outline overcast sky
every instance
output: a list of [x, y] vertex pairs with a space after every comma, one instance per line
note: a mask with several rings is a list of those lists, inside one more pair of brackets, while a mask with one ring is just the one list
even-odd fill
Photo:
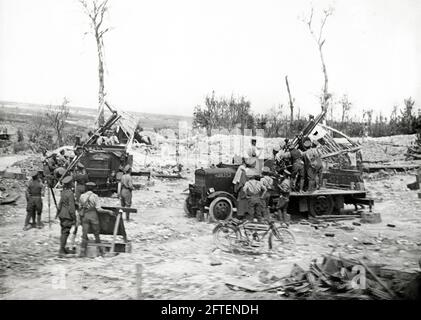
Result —
[[[217, 95], [244, 95], [251, 100], [253, 112], [261, 113], [280, 103], [287, 104], [288, 100], [284, 79], [288, 75], [292, 92], [302, 114], [319, 112], [318, 96], [324, 82], [317, 48], [300, 17], [309, 13], [310, 1], [232, 0], [156, 0], [152, 1], [110, 0], [110, 9], [107, 22], [114, 28], [105, 38], [106, 54], [106, 89], [109, 101], [120, 108], [146, 112], [191, 115], [195, 105], [202, 104], [207, 93], [215, 90]], [[369, 107], [388, 116], [394, 104], [402, 104], [404, 98], [411, 96], [421, 105], [421, 0], [338, 0], [334, 1], [315, 1], [315, 10], [332, 5], [336, 8], [334, 15], [326, 24], [326, 41], [324, 49], [331, 92], [338, 97], [347, 93], [354, 106], [354, 113]], [[97, 60], [95, 42], [90, 34], [83, 35], [90, 27], [77, 0], [0, 0], [0, 99], [39, 103], [60, 103], [65, 95], [73, 105], [97, 107]]]

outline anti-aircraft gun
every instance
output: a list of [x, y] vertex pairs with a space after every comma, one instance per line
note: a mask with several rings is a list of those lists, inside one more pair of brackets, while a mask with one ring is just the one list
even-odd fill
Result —
[[288, 145], [284, 145], [283, 149], [287, 152], [289, 148], [292, 148], [301, 147], [302, 142], [308, 137], [309, 137], [318, 124], [322, 121], [326, 114], [327, 110], [324, 110], [315, 118], [311, 116], [310, 117], [309, 121], [300, 133], [294, 137], [294, 138]]
[[132, 165], [133, 159], [131, 155], [127, 153], [127, 147], [132, 138], [127, 136], [124, 132], [119, 131], [119, 144], [113, 145], [98, 145], [97, 140], [107, 132], [115, 124], [123, 117], [106, 102], [104, 103], [112, 113], [105, 123], [93, 132], [84, 144], [75, 148], [75, 157], [58, 180], [56, 187], [60, 184], [62, 179], [72, 171], [79, 162], [84, 165], [89, 177], [89, 181], [95, 182], [96, 186], [96, 192], [106, 194], [117, 192], [117, 184], [118, 186], [117, 176], [122, 167], [128, 164]]

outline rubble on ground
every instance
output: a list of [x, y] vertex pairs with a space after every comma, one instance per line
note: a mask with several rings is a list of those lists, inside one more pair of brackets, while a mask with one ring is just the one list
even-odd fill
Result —
[[20, 197], [20, 192], [23, 188], [23, 184], [16, 180], [12, 179], [0, 178], [0, 205], [5, 205], [14, 204]]
[[43, 159], [41, 155], [34, 155], [22, 160], [14, 163], [11, 167], [20, 169], [21, 173], [26, 174], [24, 175], [29, 176], [32, 171], [38, 171], [43, 169], [43, 165], [42, 163]]
[[275, 292], [281, 296], [296, 299], [347, 299], [370, 300], [415, 299], [419, 297], [415, 289], [421, 286], [420, 272], [416, 270], [405, 271], [379, 264], [366, 263], [361, 260], [348, 259], [331, 254], [322, 256], [322, 259], [313, 259], [307, 271], [295, 263], [289, 275], [281, 278], [277, 275], [272, 275], [267, 272], [261, 272], [258, 277], [259, 282], [227, 280], [226, 285], [233, 290], [243, 290], [251, 292]]
[[408, 147], [406, 154], [406, 159], [421, 159], [421, 133], [418, 133], [414, 142], [409, 146]]

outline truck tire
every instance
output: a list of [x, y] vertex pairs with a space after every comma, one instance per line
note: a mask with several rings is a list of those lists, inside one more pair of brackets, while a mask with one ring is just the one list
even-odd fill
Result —
[[309, 211], [310, 215], [314, 217], [322, 215], [331, 215], [333, 211], [334, 207], [334, 202], [332, 196], [328, 195], [329, 196], [323, 196], [311, 197], [309, 200]]
[[209, 207], [209, 213], [212, 221], [218, 221], [227, 220], [231, 218], [233, 213], [233, 206], [231, 200], [226, 197], [216, 197], [211, 203]]

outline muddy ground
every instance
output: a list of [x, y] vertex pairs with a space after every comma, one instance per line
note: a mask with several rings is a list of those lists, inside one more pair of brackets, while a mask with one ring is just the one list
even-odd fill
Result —
[[[183, 208], [185, 196], [183, 192], [193, 178], [191, 173], [188, 180], [155, 180], [148, 185], [145, 180], [138, 180], [145, 185], [133, 193], [133, 207], [138, 208], [138, 214], [132, 214], [133, 221], [125, 223], [129, 238], [132, 242], [132, 253], [122, 253], [114, 257], [80, 258], [59, 258], [57, 254], [59, 245], [60, 227], [56, 219], [48, 227], [48, 211], [47, 198], [44, 202], [43, 220], [46, 226], [42, 229], [22, 230], [25, 213], [25, 200], [23, 195], [15, 205], [0, 205], [0, 299], [250, 299], [288, 299], [277, 293], [253, 293], [232, 290], [224, 284], [233, 280], [264, 284], [273, 279], [288, 275], [294, 262], [306, 269], [312, 260], [330, 252], [334, 248], [345, 257], [354, 257], [405, 269], [418, 269], [418, 261], [421, 255], [421, 201], [416, 192], [407, 190], [406, 184], [415, 181], [414, 174], [398, 174], [378, 180], [367, 180], [366, 185], [375, 201], [374, 211], [381, 213], [382, 222], [378, 224], [364, 224], [354, 227], [351, 220], [317, 229], [309, 225], [304, 225], [297, 221], [290, 227], [297, 239], [296, 249], [275, 255], [261, 249], [260, 254], [228, 253], [215, 249], [212, 236], [213, 224], [186, 217]], [[118, 198], [102, 198], [104, 204], [118, 206]], [[346, 231], [340, 226], [353, 226], [354, 230]], [[334, 233], [335, 237], [325, 237], [327, 232]], [[51, 219], [55, 217], [55, 210], [51, 209]], [[395, 228], [386, 225], [394, 224]]]

